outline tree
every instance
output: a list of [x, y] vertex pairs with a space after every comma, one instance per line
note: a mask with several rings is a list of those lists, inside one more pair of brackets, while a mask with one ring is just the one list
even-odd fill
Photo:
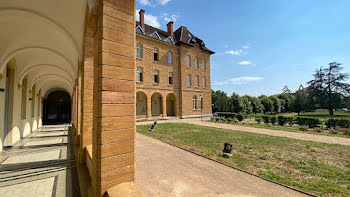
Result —
[[303, 90], [300, 90], [296, 92], [295, 99], [293, 100], [291, 105], [292, 111], [298, 113], [298, 117], [300, 114], [300, 112], [305, 111], [306, 106], [307, 102], [306, 104], [307, 99], [306, 94]]
[[233, 93], [231, 97], [229, 98], [228, 107], [228, 111], [236, 113], [240, 113], [243, 112], [244, 108], [244, 103], [243, 103], [241, 98], [238, 94], [234, 93]]
[[259, 97], [260, 101], [263, 106], [264, 110], [263, 111], [265, 115], [268, 112], [272, 113], [274, 111], [274, 107], [273, 102], [270, 98], [264, 95], [263, 95]]
[[343, 68], [340, 63], [333, 62], [326, 68], [321, 68], [316, 70], [314, 74], [314, 79], [308, 82], [310, 95], [319, 105], [320, 107], [328, 109], [330, 115], [334, 114], [333, 110], [341, 107], [342, 99], [343, 99], [350, 94], [350, 85], [343, 81], [349, 78], [349, 73], [340, 73]]
[[277, 113], [280, 113], [281, 111], [281, 103], [278, 97], [276, 96], [270, 96], [269, 98], [272, 100], [274, 109], [273, 111]]
[[262, 113], [263, 111], [263, 107], [259, 99], [255, 97], [251, 97], [251, 102], [252, 112], [256, 114], [257, 113]]
[[284, 93], [279, 95], [278, 96], [278, 97], [281, 101], [281, 103], [283, 99], [284, 103], [284, 105], [282, 105], [282, 103], [281, 104], [281, 108], [282, 106], [283, 110], [281, 109], [282, 112], [290, 112], [291, 110], [291, 104], [294, 96], [291, 94]]
[[251, 104], [251, 97], [247, 95], [246, 95], [242, 97], [241, 97], [243, 105], [244, 105], [244, 109], [243, 112], [247, 114], [251, 114], [253, 110]]
[[288, 87], [288, 86], [285, 85], [283, 89], [282, 90], [282, 94], [290, 94], [291, 92]]
[[212, 110], [215, 112], [225, 112], [226, 110], [228, 101], [228, 97], [226, 93], [222, 91], [218, 90], [219, 91], [213, 91], [212, 89], [212, 100], [213, 106]]

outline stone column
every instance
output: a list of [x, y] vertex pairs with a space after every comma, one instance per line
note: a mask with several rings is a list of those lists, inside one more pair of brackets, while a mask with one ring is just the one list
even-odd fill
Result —
[[162, 117], [167, 117], [167, 110], [166, 105], [167, 107], [166, 102], [166, 96], [163, 96], [162, 94]]
[[92, 180], [93, 192], [98, 196], [102, 196], [107, 189], [124, 182], [131, 182], [135, 181], [135, 138], [136, 106], [136, 97], [135, 50], [135, 14], [136, 0], [99, 0], [97, 16], [97, 29], [95, 37], [95, 57], [94, 70], [93, 125], [92, 159], [95, 168]]
[[152, 97], [151, 96], [147, 96], [146, 107], [147, 105], [147, 118], [151, 118], [152, 116], [152, 111], [151, 106], [152, 98], [151, 100]]
[[93, 28], [94, 23], [96, 22], [96, 18], [92, 18], [88, 8], [87, 10], [86, 17], [84, 39], [83, 58], [84, 60], [82, 68], [82, 77], [81, 84], [82, 88], [81, 97], [81, 114], [80, 149], [81, 153], [79, 155], [80, 163], [85, 163], [84, 152], [84, 148], [92, 144], [93, 108], [93, 80], [94, 75], [93, 71], [94, 63], [94, 33], [96, 29]]

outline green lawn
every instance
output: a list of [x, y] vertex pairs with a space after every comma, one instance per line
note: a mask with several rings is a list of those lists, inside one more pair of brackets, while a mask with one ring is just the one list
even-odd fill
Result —
[[[270, 125], [262, 124], [253, 123], [255, 124], [241, 123], [229, 123], [235, 125], [248, 127], [257, 128], [267, 129], [284, 131], [291, 132], [295, 132], [312, 134], [319, 135], [334, 136], [339, 137], [350, 138], [350, 135], [345, 135], [341, 133], [333, 134], [327, 131], [327, 130], [320, 132], [313, 131], [307, 132], [309, 131], [304, 131], [300, 130], [297, 126], [288, 126]], [[225, 124], [224, 122], [208, 121], [211, 122]]]
[[[350, 147], [345, 146], [303, 141], [293, 139], [263, 135], [251, 133], [213, 128], [187, 124], [180, 124], [168, 123], [156, 125], [155, 132], [148, 131], [150, 125], [137, 126], [137, 131], [141, 133], [166, 142], [171, 143], [203, 155], [261, 176], [280, 183], [322, 196], [350, 196]], [[232, 158], [226, 159], [221, 157], [224, 142], [229, 142], [233, 144], [234, 149]]]

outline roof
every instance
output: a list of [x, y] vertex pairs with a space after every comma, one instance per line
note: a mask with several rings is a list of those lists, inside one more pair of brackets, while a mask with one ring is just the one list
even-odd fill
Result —
[[140, 28], [140, 22], [136, 22], [136, 28], [142, 29], [142, 32], [140, 32], [136, 29], [136, 33], [147, 36], [157, 39], [155, 35], [155, 31], [159, 37], [159, 40], [166, 42], [167, 42], [171, 44], [178, 45], [181, 43], [186, 44], [190, 46], [195, 47], [195, 43], [198, 43], [200, 48], [201, 49], [210, 53], [211, 54], [212, 54], [216, 53], [208, 49], [205, 45], [204, 41], [200, 39], [194, 35], [184, 26], [179, 27], [174, 33], [174, 37], [172, 41], [170, 43], [168, 33], [167, 32], [149, 25], [145, 24], [145, 29]]

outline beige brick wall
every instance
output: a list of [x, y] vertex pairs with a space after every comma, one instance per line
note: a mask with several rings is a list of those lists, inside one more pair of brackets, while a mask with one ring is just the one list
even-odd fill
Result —
[[[137, 91], [145, 93], [147, 97], [147, 102], [150, 103], [151, 96], [155, 93], [160, 93], [164, 98], [172, 92], [176, 97], [176, 116], [187, 116], [200, 115], [201, 111], [198, 109], [193, 111], [192, 102], [192, 98], [195, 94], [199, 99], [199, 95], [202, 95], [204, 104], [203, 114], [212, 114], [211, 105], [210, 66], [210, 54], [196, 47], [192, 47], [185, 45], [177, 46], [153, 39], [142, 35], [136, 34], [136, 43], [142, 44], [143, 51], [142, 58], [137, 58], [135, 66], [143, 68], [143, 82], [137, 82]], [[155, 62], [153, 58], [153, 49], [157, 48], [159, 52], [159, 61]], [[154, 84], [154, 71], [156, 68], [159, 72], [159, 84]], [[173, 72], [173, 84], [171, 87], [168, 83], [168, 73]], [[169, 50], [173, 55], [173, 65], [168, 65], [168, 54]], [[186, 58], [187, 54], [191, 56], [191, 68], [187, 68]], [[192, 84], [189, 88], [187, 85], [187, 74], [191, 74], [191, 80]], [[202, 61], [204, 58], [206, 65], [206, 70], [202, 71]], [[198, 69], [195, 69], [194, 57], [198, 59]], [[199, 77], [198, 87], [195, 87], [195, 76]], [[203, 87], [203, 77], [206, 77], [206, 87]], [[144, 118], [142, 115], [137, 118]], [[148, 117], [150, 117], [150, 113], [148, 113]]]

